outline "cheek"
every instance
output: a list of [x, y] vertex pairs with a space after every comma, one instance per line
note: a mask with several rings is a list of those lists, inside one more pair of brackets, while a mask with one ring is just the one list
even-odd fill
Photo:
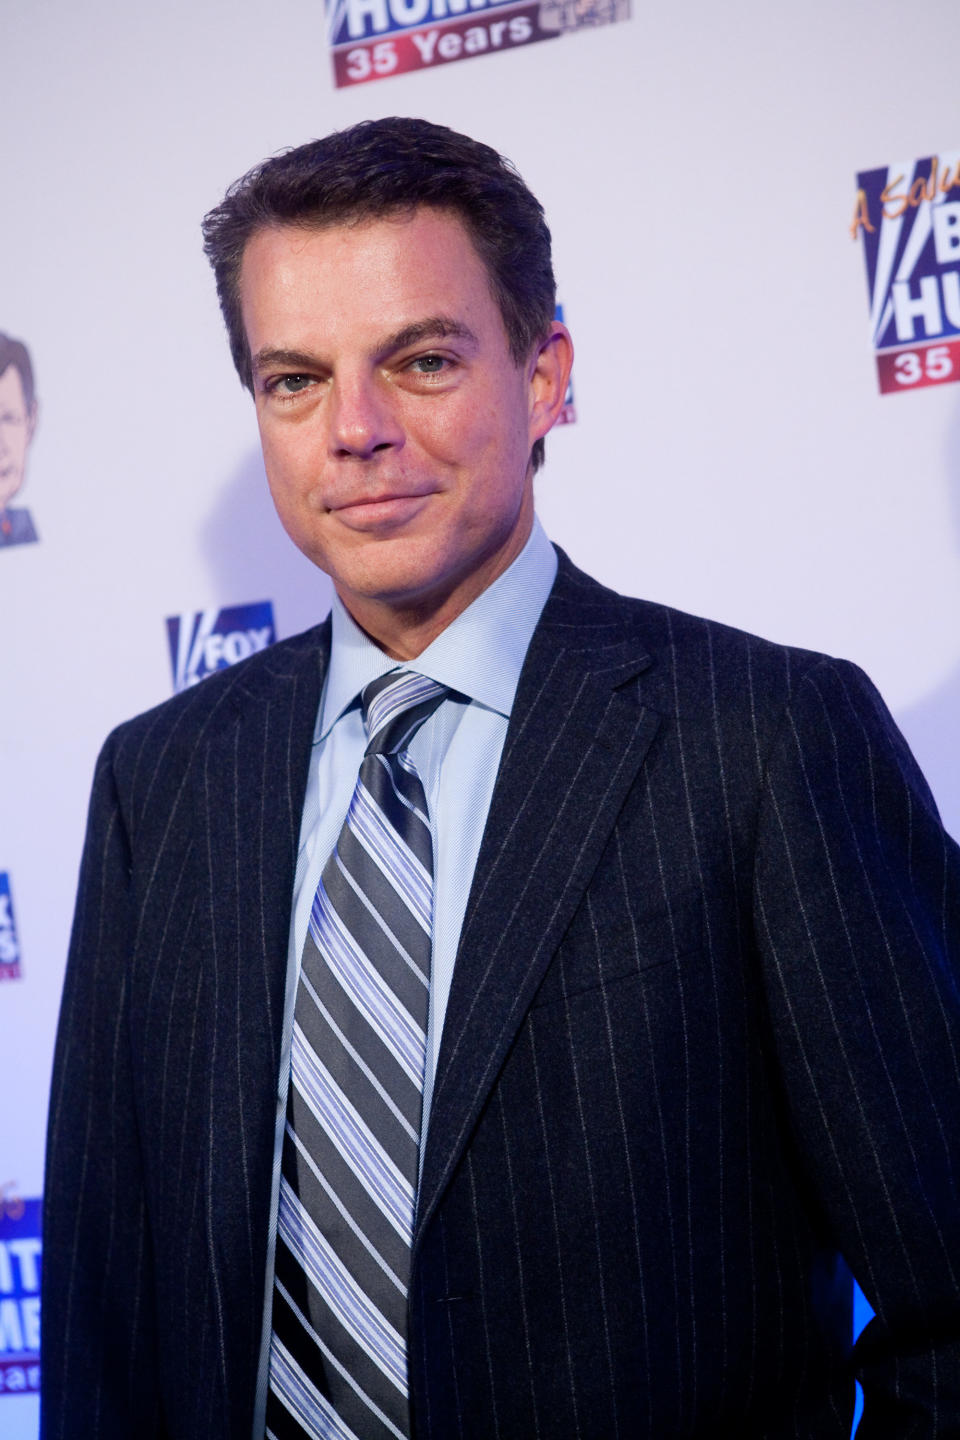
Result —
[[3, 436], [0, 440], [0, 452], [4, 455], [6, 463], [10, 464], [18, 472], [22, 467], [25, 459], [27, 448], [26, 440], [22, 435], [15, 432], [12, 436]]
[[406, 459], [413, 459], [418, 450], [431, 461], [454, 465], [464, 462], [468, 458], [470, 449], [466, 427], [461, 419], [447, 408], [437, 406], [432, 413], [404, 418], [402, 423], [406, 441], [404, 448], [407, 452]]
[[262, 426], [260, 434], [264, 463], [271, 489], [275, 496], [282, 495], [294, 496], [308, 493], [311, 480], [319, 474], [317, 467], [319, 458], [322, 454], [304, 433], [276, 432]]
[[489, 394], [482, 394], [466, 389], [445, 397], [436, 397], [426, 410], [421, 407], [409, 408], [401, 418], [406, 435], [435, 459], [457, 466], [475, 466], [483, 463], [492, 451], [503, 451], [505, 412]]

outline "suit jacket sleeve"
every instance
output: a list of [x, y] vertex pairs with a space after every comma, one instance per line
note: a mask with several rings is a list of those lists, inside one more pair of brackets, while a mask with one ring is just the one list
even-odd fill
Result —
[[44, 1212], [42, 1415], [45, 1440], [99, 1437], [154, 1437], [162, 1434], [155, 1367], [153, 1276], [131, 1076], [128, 1023], [128, 967], [132, 944], [131, 865], [129, 839], [115, 785], [112, 761], [116, 736], [105, 745], [96, 769], [54, 1062], [49, 1123]]
[[861, 672], [841, 662], [823, 661], [809, 670], [795, 692], [768, 761], [758, 834], [754, 905], [784, 1107], [796, 1144], [800, 1182], [809, 1186], [811, 1204], [847, 1259], [877, 1315], [856, 1346], [856, 1366], [866, 1401], [858, 1440], [960, 1434], [960, 1192], [960, 852], [943, 830], [927, 786], [875, 690]]

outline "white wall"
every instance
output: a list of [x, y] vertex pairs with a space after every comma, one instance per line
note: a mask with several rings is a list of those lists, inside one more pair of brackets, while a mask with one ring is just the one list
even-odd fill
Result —
[[[165, 616], [270, 597], [281, 636], [312, 623], [328, 606], [328, 584], [288, 545], [266, 497], [251, 406], [232, 373], [197, 224], [231, 179], [268, 153], [371, 115], [418, 114], [461, 128], [508, 153], [545, 204], [554, 234], [561, 298], [578, 347], [574, 384], [579, 421], [552, 436], [538, 497], [547, 530], [580, 564], [616, 587], [859, 661], [874, 677], [916, 748], [951, 828], [960, 834], [960, 768], [955, 759], [960, 693], [960, 385], [879, 397], [869, 338], [863, 256], [849, 234], [857, 171], [960, 148], [955, 59], [960, 30], [957, 0], [808, 1], [789, 10], [758, 0], [657, 5], [635, 0], [632, 20], [468, 61], [334, 91], [321, 4], [276, 8], [245, 0], [172, 0], [152, 8], [114, 0], [38, 0], [4, 17], [6, 143], [0, 148], [0, 329], [28, 343], [36, 369], [41, 414], [24, 493], [42, 540], [1, 551], [0, 870], [10, 874], [22, 953], [22, 979], [0, 982], [0, 1182], [37, 1197], [51, 1049], [92, 763], [109, 727], [171, 693]], [[12, 1436], [36, 1433], [35, 1401], [0, 1397], [0, 1431]]]

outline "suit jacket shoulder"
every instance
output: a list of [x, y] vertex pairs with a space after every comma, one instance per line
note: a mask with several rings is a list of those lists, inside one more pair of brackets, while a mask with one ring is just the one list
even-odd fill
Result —
[[123, 808], [133, 826], [150, 800], [159, 796], [168, 803], [171, 785], [179, 786], [201, 749], [241, 724], [266, 721], [272, 711], [289, 716], [289, 723], [301, 734], [311, 705], [316, 712], [329, 653], [330, 618], [315, 627], [282, 641], [208, 678], [116, 727], [104, 744], [100, 762], [112, 766]]
[[645, 599], [622, 596], [578, 569], [561, 550], [557, 583], [545, 609], [537, 640], [542, 650], [567, 649], [572, 655], [625, 645], [633, 653], [644, 655], [643, 700], [659, 713], [683, 723], [722, 724], [726, 732], [739, 725], [754, 734], [758, 744], [771, 743], [788, 710], [818, 674], [835, 673], [873, 697], [880, 710], [886, 711], [870, 681], [855, 664], [813, 650], [777, 643], [744, 630]]

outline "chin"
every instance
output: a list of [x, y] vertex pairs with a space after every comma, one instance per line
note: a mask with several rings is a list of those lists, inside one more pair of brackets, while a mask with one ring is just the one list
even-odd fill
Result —
[[352, 556], [332, 557], [330, 572], [336, 582], [357, 593], [371, 599], [402, 603], [408, 597], [412, 599], [422, 592], [428, 592], [442, 583], [450, 567], [438, 565], [438, 544], [429, 538], [397, 536], [391, 539], [383, 538], [359, 548]]
[[365, 575], [354, 583], [344, 582], [344, 594], [352, 594], [367, 602], [384, 605], [398, 611], [428, 608], [435, 603], [440, 603], [454, 586], [453, 582], [444, 583], [440, 577], [424, 576], [421, 571], [413, 572], [392, 571], [376, 575]]

